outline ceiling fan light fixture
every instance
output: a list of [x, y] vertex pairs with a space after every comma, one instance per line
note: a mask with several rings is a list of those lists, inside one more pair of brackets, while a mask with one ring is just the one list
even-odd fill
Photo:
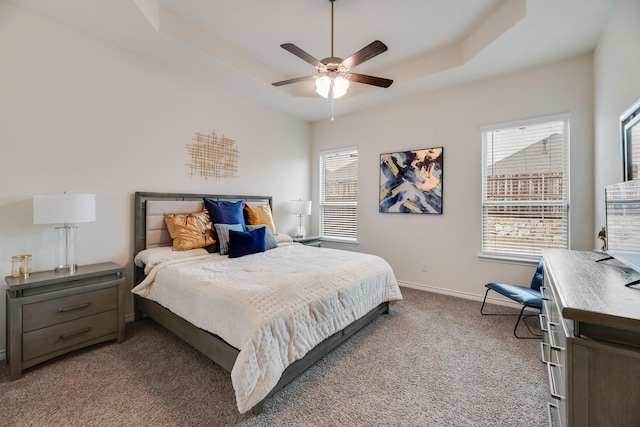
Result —
[[334, 0], [329, 0], [331, 4], [331, 56], [320, 61], [292, 43], [281, 44], [281, 47], [291, 53], [315, 67], [319, 75], [300, 77], [272, 83], [273, 86], [281, 86], [304, 81], [315, 80], [316, 92], [324, 98], [331, 98], [332, 112], [332, 123], [333, 121], [333, 100], [344, 96], [347, 92], [351, 81], [364, 84], [387, 88], [392, 84], [394, 80], [350, 72], [354, 67], [377, 56], [387, 50], [387, 46], [380, 41], [376, 40], [345, 59], [334, 56]]
[[325, 98], [329, 98], [330, 93], [333, 92], [333, 98], [336, 99], [341, 97], [345, 95], [349, 87], [349, 80], [341, 76], [334, 77], [330, 77], [326, 75], [316, 79], [316, 92], [320, 95]]
[[334, 99], [340, 98], [341, 97], [346, 94], [349, 87], [349, 80], [340, 76], [337, 76], [333, 81], [333, 93]]
[[316, 91], [317, 93], [325, 98], [328, 98], [330, 89], [331, 89], [331, 79], [327, 76], [326, 75], [316, 79]]

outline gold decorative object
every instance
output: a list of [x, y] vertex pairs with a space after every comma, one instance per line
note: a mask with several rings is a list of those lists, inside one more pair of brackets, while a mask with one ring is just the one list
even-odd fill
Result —
[[603, 243], [601, 249], [601, 250], [606, 252], [608, 248], [607, 247], [607, 241], [606, 228], [604, 227], [602, 227], [600, 232], [598, 233], [598, 237]]
[[189, 167], [191, 176], [198, 174], [206, 180], [210, 178], [214, 178], [218, 180], [222, 178], [236, 178], [238, 151], [235, 140], [223, 136], [219, 138], [214, 130], [211, 134], [202, 134], [198, 132], [194, 134], [194, 144], [186, 144], [186, 147], [192, 159], [191, 163], [187, 165]]
[[18, 277], [27, 278], [30, 274], [30, 263], [32, 255], [28, 254], [23, 254], [21, 255], [12, 256], [12, 262], [11, 277], [17, 278]]

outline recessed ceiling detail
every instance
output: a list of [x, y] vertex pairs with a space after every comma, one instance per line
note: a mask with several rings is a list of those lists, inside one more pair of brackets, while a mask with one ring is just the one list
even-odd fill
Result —
[[[383, 76], [394, 81], [391, 87], [384, 90], [366, 85], [351, 85], [347, 94], [341, 98], [336, 113], [341, 115], [457, 85], [508, 74], [593, 52], [615, 5], [615, 0], [467, 0], [445, 1], [404, 0], [400, 3], [383, 0], [340, 0], [336, 6], [335, 55], [344, 58], [374, 40], [383, 40], [390, 52], [358, 66], [358, 73]], [[271, 108], [308, 121], [325, 120], [330, 114], [324, 101], [315, 94], [315, 88], [300, 84], [275, 87], [270, 83], [307, 75], [309, 65], [280, 48], [281, 44], [292, 41], [318, 59], [326, 55], [330, 33], [327, 23], [327, 5], [325, 0], [280, 0], [276, 2], [251, 2], [219, 0], [58, 0], [0, 0], [6, 6], [27, 10], [37, 15], [122, 48]]]

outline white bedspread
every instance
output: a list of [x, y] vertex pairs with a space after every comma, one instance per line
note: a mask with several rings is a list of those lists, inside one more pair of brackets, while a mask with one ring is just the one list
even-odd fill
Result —
[[132, 290], [136, 294], [155, 301], [197, 326], [219, 336], [240, 351], [231, 373], [239, 412], [244, 413], [262, 400], [277, 383], [286, 368], [323, 340], [361, 317], [382, 302], [401, 300], [402, 296], [391, 267], [381, 257], [353, 252], [291, 244], [260, 253], [233, 259], [218, 255], [207, 255], [161, 263], [152, 269], [146, 279]]

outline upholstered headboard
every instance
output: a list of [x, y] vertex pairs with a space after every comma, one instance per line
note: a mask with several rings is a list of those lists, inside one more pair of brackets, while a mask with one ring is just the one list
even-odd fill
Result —
[[190, 200], [179, 201], [147, 200], [146, 205], [145, 248], [151, 248], [161, 246], [167, 246], [172, 244], [172, 240], [168, 231], [164, 218], [164, 213], [185, 214], [202, 211], [204, 203], [201, 201], [188, 201]]
[[[171, 245], [172, 241], [164, 220], [164, 213], [185, 214], [201, 211], [203, 207], [203, 197], [215, 200], [236, 201], [242, 200], [251, 205], [262, 205], [267, 204], [272, 205], [272, 196], [247, 196], [167, 193], [136, 192], [134, 204], [135, 208], [134, 219], [134, 256], [140, 251], [148, 248]], [[139, 273], [136, 267], [136, 283], [139, 283]]]

